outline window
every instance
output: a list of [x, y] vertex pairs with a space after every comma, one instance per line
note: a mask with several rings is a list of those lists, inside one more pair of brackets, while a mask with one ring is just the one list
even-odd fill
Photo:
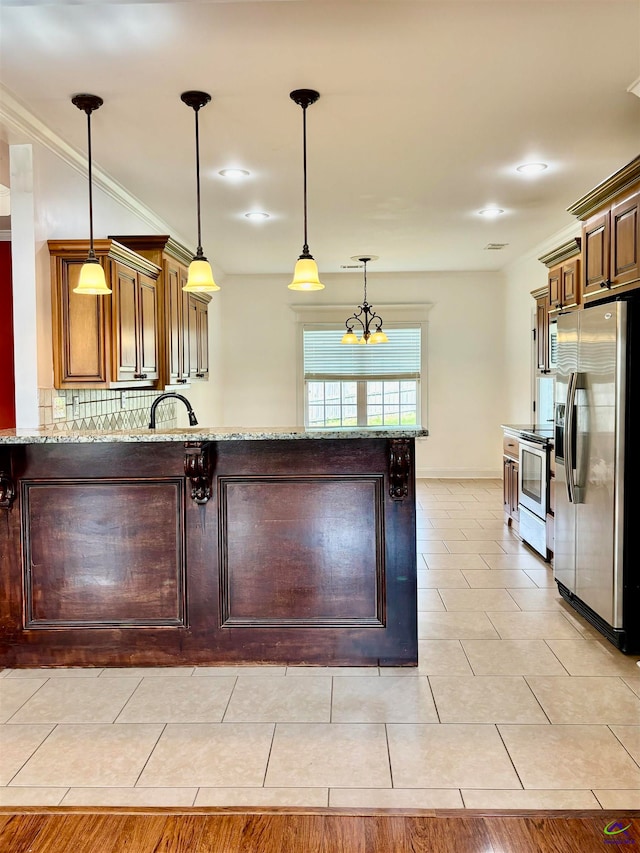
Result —
[[387, 328], [389, 342], [385, 344], [361, 346], [341, 344], [343, 328], [305, 328], [303, 332], [304, 386], [305, 394], [305, 425], [310, 428], [351, 427], [417, 426], [421, 423], [420, 404], [421, 327], [409, 327]]

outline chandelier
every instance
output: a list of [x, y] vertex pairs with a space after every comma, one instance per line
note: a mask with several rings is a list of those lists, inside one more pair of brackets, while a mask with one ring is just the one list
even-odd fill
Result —
[[[377, 256], [354, 257], [353, 260], [358, 260], [364, 265], [364, 294], [363, 303], [357, 307], [360, 309], [344, 322], [347, 330], [340, 341], [344, 344], [375, 344], [388, 342], [388, 338], [382, 329], [382, 318], [373, 310], [373, 306], [367, 302], [367, 263], [372, 260], [377, 260]], [[354, 327], [357, 322], [363, 331], [360, 338], [354, 331]], [[371, 331], [371, 326], [375, 326], [375, 331]]]

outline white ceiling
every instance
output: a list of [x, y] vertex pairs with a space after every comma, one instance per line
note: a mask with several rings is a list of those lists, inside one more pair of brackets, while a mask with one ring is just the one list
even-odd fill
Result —
[[[626, 90], [640, 75], [640, 0], [335, 0], [234, 0], [117, 2], [0, 0], [1, 79], [8, 92], [59, 136], [83, 153], [86, 149], [86, 120], [69, 101], [77, 91], [101, 95], [105, 105], [92, 117], [94, 162], [195, 245], [194, 115], [179, 99], [185, 89], [204, 89], [214, 100], [200, 112], [204, 250], [225, 273], [290, 273], [302, 246], [302, 110], [289, 99], [291, 89], [319, 89], [320, 100], [308, 110], [309, 244], [322, 272], [336, 272], [356, 254], [380, 255], [375, 271], [498, 269], [573, 222], [565, 207], [640, 153], [640, 99]], [[536, 179], [522, 177], [514, 167], [528, 160], [543, 160], [550, 167]], [[218, 177], [218, 170], [230, 166], [248, 168], [252, 176], [239, 184]], [[505, 209], [503, 217], [486, 222], [476, 211], [491, 204]], [[272, 214], [263, 224], [248, 223], [243, 213], [258, 209]], [[487, 243], [508, 243], [501, 252], [485, 250]]]

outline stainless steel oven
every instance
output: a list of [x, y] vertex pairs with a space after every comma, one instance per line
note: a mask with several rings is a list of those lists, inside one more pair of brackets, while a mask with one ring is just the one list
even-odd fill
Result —
[[519, 453], [519, 488], [520, 534], [523, 540], [529, 544], [547, 560], [546, 535], [546, 520], [548, 495], [548, 451], [546, 445], [526, 441], [521, 439]]

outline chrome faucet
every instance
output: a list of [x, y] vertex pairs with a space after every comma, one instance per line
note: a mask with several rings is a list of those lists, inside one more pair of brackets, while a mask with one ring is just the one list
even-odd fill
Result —
[[158, 405], [163, 399], [170, 398], [175, 398], [181, 400], [185, 405], [187, 409], [190, 425], [194, 426], [198, 424], [195, 414], [189, 401], [183, 396], [177, 393], [171, 392], [167, 392], [159, 395], [154, 401], [151, 407], [149, 427], [151, 429], [155, 429], [156, 411]]

